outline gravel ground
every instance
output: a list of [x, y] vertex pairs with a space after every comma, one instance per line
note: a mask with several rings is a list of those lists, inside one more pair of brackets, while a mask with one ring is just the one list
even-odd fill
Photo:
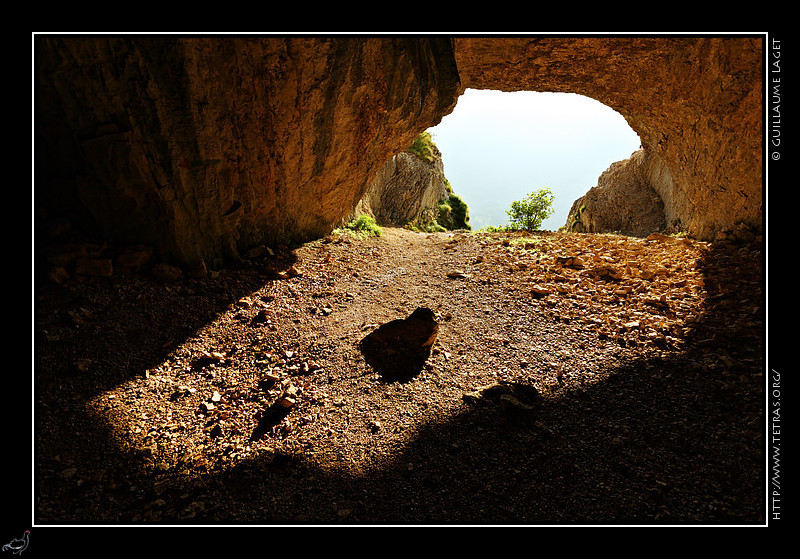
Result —
[[[711, 244], [688, 239], [553, 233], [420, 233], [386, 228], [382, 237], [360, 239], [341, 234], [251, 259], [201, 278], [165, 281], [139, 272], [94, 278], [54, 274], [58, 281], [41, 279], [35, 285], [35, 521], [39, 524], [413, 525], [644, 524], [761, 524], [765, 523], [763, 254], [761, 245]], [[419, 306], [433, 310], [439, 333], [425, 363], [403, 379], [386, 378], [367, 363], [359, 342], [381, 324], [408, 316]]]

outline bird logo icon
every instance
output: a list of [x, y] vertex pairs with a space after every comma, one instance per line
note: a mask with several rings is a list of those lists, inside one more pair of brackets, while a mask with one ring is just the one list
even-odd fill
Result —
[[2, 551], [10, 551], [14, 554], [19, 555], [28, 547], [30, 531], [26, 530], [22, 538], [16, 538], [11, 541], [3, 546]]

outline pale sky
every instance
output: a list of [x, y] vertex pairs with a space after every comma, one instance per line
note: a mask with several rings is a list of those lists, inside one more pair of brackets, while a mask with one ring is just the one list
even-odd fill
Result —
[[455, 110], [429, 131], [442, 154], [445, 175], [454, 189], [470, 206], [470, 222], [474, 230], [489, 225], [507, 224], [507, 211], [511, 203], [544, 186], [550, 187], [555, 197], [553, 215], [542, 224], [542, 229], [555, 230], [564, 225], [573, 202], [597, 184], [597, 179], [612, 163], [629, 158], [640, 147], [640, 140], [620, 114], [600, 102], [576, 94], [529, 92], [506, 92], [468, 89], [458, 100]]

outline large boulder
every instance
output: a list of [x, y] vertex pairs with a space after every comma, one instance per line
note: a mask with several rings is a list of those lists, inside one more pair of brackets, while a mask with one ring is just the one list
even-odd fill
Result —
[[[599, 177], [598, 184], [573, 203], [566, 224], [567, 230], [594, 233], [614, 232], [622, 234], [645, 237], [651, 233], [664, 230], [667, 224], [664, 204], [659, 192], [670, 180], [668, 175], [659, 174], [658, 170], [665, 168], [656, 156], [649, 156], [643, 150], [639, 150], [628, 159], [614, 163]], [[661, 180], [656, 185], [650, 180]]]
[[434, 153], [430, 160], [408, 152], [402, 152], [389, 159], [372, 180], [364, 196], [357, 205], [353, 213], [344, 220], [348, 221], [362, 214], [368, 214], [380, 224], [390, 226], [403, 226], [407, 224], [430, 224], [435, 222], [439, 213], [438, 204], [449, 196], [441, 155], [436, 147], [432, 146]]

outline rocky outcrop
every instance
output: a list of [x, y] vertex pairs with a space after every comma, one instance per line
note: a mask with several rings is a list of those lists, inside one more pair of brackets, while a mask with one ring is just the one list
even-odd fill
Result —
[[357, 205], [353, 213], [346, 218], [345, 223], [362, 214], [371, 215], [379, 225], [396, 226], [403, 226], [407, 224], [430, 224], [436, 222], [439, 210], [438, 204], [449, 196], [441, 155], [437, 148], [433, 146], [433, 156], [430, 161], [408, 152], [402, 152], [392, 157], [380, 170], [370, 183], [366, 193]]
[[51, 216], [67, 216], [75, 225], [108, 242], [154, 245], [160, 258], [194, 268], [203, 262], [211, 267], [238, 257], [251, 247], [313, 239], [327, 234], [362, 197], [367, 185], [391, 156], [405, 149], [420, 132], [438, 123], [453, 107], [461, 90], [449, 38], [379, 38], [357, 37], [311, 38], [189, 38], [170, 36], [91, 37], [42, 37], [35, 38], [35, 203]]
[[758, 231], [762, 226], [762, 37], [569, 38], [557, 37], [473, 38], [423, 37], [214, 37], [138, 36], [104, 37], [36, 36], [34, 42], [34, 202], [43, 215], [68, 218], [74, 225], [109, 243], [153, 245], [161, 259], [194, 268], [234, 259], [253, 246], [317, 238], [332, 230], [356, 205], [386, 161], [451, 111], [464, 88], [572, 92], [591, 97], [620, 112], [640, 137], [645, 151], [661, 158], [673, 181], [672, 191], [661, 198], [691, 236], [707, 239], [726, 229], [742, 225]]
[[643, 237], [655, 232], [662, 231], [670, 222], [660, 192], [671, 193], [671, 182], [668, 171], [656, 156], [650, 156], [640, 149], [628, 159], [613, 164], [598, 178], [598, 184], [573, 203], [566, 224], [567, 230], [594, 233], [614, 232], [623, 234]]

